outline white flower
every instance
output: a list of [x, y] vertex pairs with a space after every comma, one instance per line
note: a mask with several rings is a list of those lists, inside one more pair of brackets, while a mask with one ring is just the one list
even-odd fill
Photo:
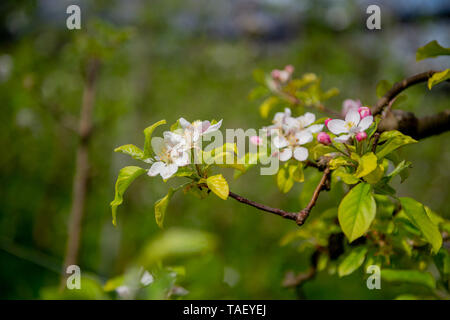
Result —
[[292, 135], [286, 136], [274, 136], [273, 143], [276, 148], [280, 149], [279, 156], [280, 161], [287, 161], [293, 157], [299, 161], [305, 161], [308, 157], [308, 151], [306, 148], [299, 146], [311, 142], [313, 138], [312, 134], [306, 130], [302, 130], [304, 131], [299, 131]]
[[[276, 148], [280, 149], [279, 158], [282, 161], [287, 161], [293, 157], [299, 161], [303, 161], [307, 159], [308, 155], [308, 149], [299, 146], [313, 141], [313, 137], [312, 133], [316, 133], [322, 130], [323, 126], [322, 124], [312, 125], [315, 121], [316, 118], [314, 114], [308, 112], [301, 116], [296, 118], [292, 117], [290, 108], [286, 108], [283, 112], [279, 112], [274, 115], [273, 125], [265, 128], [269, 134], [274, 136], [273, 143]], [[275, 155], [279, 153], [276, 151]]]
[[183, 130], [183, 135], [186, 141], [192, 144], [196, 142], [201, 137], [199, 136], [205, 135], [218, 130], [221, 126], [222, 120], [213, 125], [207, 120], [203, 121], [198, 120], [191, 123], [183, 118], [181, 118], [178, 120]]
[[267, 127], [264, 129], [268, 130], [269, 134], [278, 133], [282, 131], [287, 134], [297, 131], [306, 130], [312, 133], [316, 133], [321, 131], [324, 125], [320, 124], [312, 125], [315, 121], [315, 115], [308, 112], [301, 116], [296, 118], [291, 117], [291, 111], [289, 108], [285, 108], [284, 112], [279, 112], [275, 114], [273, 121], [273, 125]]
[[358, 133], [367, 130], [373, 122], [373, 116], [367, 116], [361, 119], [360, 114], [356, 110], [352, 110], [347, 113], [345, 117], [345, 121], [338, 119], [334, 119], [328, 122], [328, 129], [333, 133], [337, 135], [344, 133], [344, 134], [333, 139], [338, 142], [346, 142], [349, 138], [354, 136]]
[[158, 138], [152, 139], [152, 146], [156, 154], [155, 159], [159, 161], [154, 162], [148, 172], [148, 176], [155, 176], [159, 174], [165, 180], [169, 178], [177, 172], [178, 168], [190, 164], [189, 149], [189, 145], [184, 137], [171, 131], [167, 131], [163, 133], [164, 139]]

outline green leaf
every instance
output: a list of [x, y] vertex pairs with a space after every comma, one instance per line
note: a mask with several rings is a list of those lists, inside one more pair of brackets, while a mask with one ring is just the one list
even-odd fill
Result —
[[425, 208], [422, 204], [411, 198], [405, 197], [399, 198], [402, 208], [404, 212], [411, 221], [421, 232], [424, 238], [431, 244], [433, 253], [437, 253], [442, 245], [442, 237], [437, 226], [431, 221], [426, 212]]
[[433, 289], [436, 287], [435, 280], [433, 276], [429, 273], [415, 270], [401, 270], [385, 269], [381, 269], [381, 278], [386, 281], [391, 282], [400, 282], [405, 283], [418, 284], [426, 286]]
[[403, 160], [397, 165], [395, 169], [386, 176], [387, 180], [389, 181], [395, 176], [400, 174], [401, 178], [401, 182], [403, 182], [406, 176], [406, 175], [403, 174], [404, 170], [405, 170], [411, 167], [411, 162]]
[[227, 200], [229, 193], [229, 187], [227, 182], [224, 177], [220, 174], [218, 175], [212, 176], [207, 178], [206, 181], [207, 184], [209, 189], [213, 192], [219, 197], [224, 200]]
[[153, 131], [159, 126], [165, 124], [166, 122], [166, 120], [161, 120], [148, 127], [145, 129], [144, 130], [145, 141], [144, 146], [144, 156], [145, 158], [149, 158], [150, 157], [152, 152], [151, 139]]
[[128, 144], [116, 148], [115, 147], [114, 152], [120, 152], [129, 155], [133, 158], [138, 160], [142, 160], [145, 159], [143, 151], [138, 147], [132, 144]]
[[118, 176], [115, 186], [115, 196], [114, 200], [110, 203], [112, 210], [112, 215], [113, 219], [112, 221], [113, 225], [116, 225], [116, 212], [117, 208], [123, 201], [123, 195], [126, 190], [129, 186], [135, 179], [147, 171], [142, 168], [135, 166], [128, 166], [121, 169]]
[[379, 98], [383, 97], [392, 86], [392, 85], [389, 81], [385, 80], [380, 80], [377, 85], [376, 88], [376, 94], [378, 98]]
[[363, 246], [360, 246], [356, 248], [350, 251], [350, 252], [342, 261], [339, 265], [338, 267], [338, 271], [339, 277], [343, 277], [344, 276], [349, 275], [359, 268], [363, 263], [365, 259], [368, 248]]
[[347, 171], [344, 167], [339, 167], [339, 168], [333, 171], [333, 175], [337, 177], [340, 177], [344, 183], [349, 184], [355, 184], [359, 182], [359, 179], [357, 178], [352, 174], [348, 172]]
[[441, 248], [437, 254], [434, 258], [435, 263], [442, 277], [445, 278], [450, 275], [450, 255], [445, 248]]
[[433, 76], [428, 79], [428, 88], [431, 90], [433, 86], [434, 86], [440, 83], [449, 79], [450, 79], [450, 69], [447, 69], [441, 72], [434, 73]]
[[166, 210], [171, 198], [173, 195], [175, 191], [173, 188], [170, 188], [167, 195], [160, 199], [155, 202], [155, 207], [154, 205], [155, 213], [155, 217], [157, 225], [161, 228], [163, 228], [163, 224]]
[[379, 182], [383, 176], [384, 174], [384, 167], [382, 164], [378, 164], [375, 170], [374, 170], [365, 176], [364, 175], [364, 180], [369, 183], [371, 184], [375, 184]]
[[294, 178], [292, 172], [289, 167], [285, 166], [284, 166], [280, 168], [277, 174], [277, 185], [280, 191], [284, 193], [286, 193], [290, 191], [294, 184]]
[[376, 204], [371, 192], [371, 186], [366, 183], [360, 183], [353, 188], [343, 199], [340, 204], [338, 210], [338, 217], [340, 225], [344, 233], [349, 240], [351, 242], [364, 234], [368, 229], [376, 214]]
[[330, 153], [334, 153], [336, 150], [333, 148], [329, 146], [326, 146], [322, 144], [317, 144], [310, 150], [312, 158], [316, 160], [320, 158], [322, 156]]
[[350, 165], [353, 164], [347, 157], [339, 156], [329, 161], [328, 165], [331, 170], [334, 170], [342, 166]]
[[416, 53], [416, 59], [417, 61], [422, 60], [427, 58], [431, 58], [443, 55], [450, 55], [450, 48], [445, 48], [440, 45], [439, 44], [436, 40], [430, 42], [424, 46], [419, 48]]
[[259, 108], [260, 114], [262, 118], [267, 118], [272, 108], [278, 103], [279, 99], [279, 98], [275, 96], [271, 96], [263, 101]]
[[359, 160], [359, 165], [356, 172], [355, 173], [355, 177], [360, 178], [366, 176], [377, 168], [377, 156], [372, 152], [371, 152], [364, 154]]
[[380, 143], [384, 142], [384, 144], [379, 145], [376, 152], [377, 157], [380, 159], [384, 157], [393, 151], [405, 145], [418, 142], [416, 140], [396, 130], [391, 131], [386, 131], [382, 133], [380, 137], [379, 142]]

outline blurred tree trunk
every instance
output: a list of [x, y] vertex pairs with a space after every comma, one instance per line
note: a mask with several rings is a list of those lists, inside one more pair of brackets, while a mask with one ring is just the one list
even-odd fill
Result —
[[75, 173], [73, 183], [73, 188], [72, 203], [68, 228], [68, 238], [65, 258], [61, 280], [61, 288], [65, 287], [66, 275], [66, 270], [69, 265], [77, 264], [81, 233], [81, 228], [85, 207], [88, 180], [90, 167], [88, 149], [92, 131], [92, 115], [94, 106], [95, 94], [95, 86], [100, 65], [98, 59], [90, 59], [87, 64], [86, 69], [86, 77], [80, 116], [78, 133], [79, 137], [79, 144], [77, 149]]

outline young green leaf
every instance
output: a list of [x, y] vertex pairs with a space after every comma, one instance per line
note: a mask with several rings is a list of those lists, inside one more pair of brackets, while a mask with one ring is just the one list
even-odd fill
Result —
[[117, 208], [123, 201], [123, 195], [126, 190], [129, 186], [135, 179], [147, 171], [142, 168], [135, 166], [128, 166], [121, 169], [118, 176], [115, 187], [115, 196], [114, 200], [110, 203], [112, 210], [113, 224], [116, 225], [116, 212]]
[[175, 191], [174, 189], [170, 188], [167, 195], [160, 199], [155, 202], [155, 207], [154, 205], [155, 213], [155, 217], [157, 225], [161, 228], [163, 228], [163, 224], [166, 210], [171, 198], [173, 195]]
[[422, 60], [427, 58], [431, 58], [443, 55], [450, 55], [450, 48], [445, 48], [440, 45], [439, 44], [436, 40], [430, 42], [424, 46], [419, 48], [416, 53], [416, 59], [417, 61]]
[[229, 187], [227, 182], [223, 176], [221, 175], [223, 174], [219, 174], [207, 178], [206, 181], [208, 188], [213, 192], [219, 197], [224, 200], [227, 200], [229, 193]]
[[350, 252], [342, 261], [339, 265], [338, 267], [338, 271], [339, 277], [343, 277], [344, 276], [349, 275], [359, 268], [363, 263], [365, 259], [368, 248], [364, 246], [360, 246], [356, 248], [350, 251]]
[[360, 178], [366, 176], [377, 168], [377, 156], [372, 152], [371, 152], [364, 154], [359, 160], [359, 165], [356, 172], [355, 173], [355, 177]]
[[369, 183], [371, 184], [375, 184], [379, 182], [383, 176], [384, 174], [384, 169], [383, 165], [379, 164], [378, 164], [375, 170], [364, 176], [364, 180]]
[[150, 126], [145, 129], [144, 130], [145, 141], [144, 146], [144, 156], [145, 158], [149, 158], [150, 157], [152, 152], [151, 139], [153, 131], [159, 126], [165, 124], [166, 122], [166, 120], [161, 120], [157, 122]]
[[338, 210], [338, 219], [341, 227], [344, 233], [349, 240], [351, 242], [364, 234], [368, 229], [376, 214], [376, 204], [371, 192], [371, 186], [366, 183], [360, 183], [353, 188], [343, 199], [340, 204]]
[[334, 170], [332, 174], [333, 176], [341, 178], [344, 183], [349, 184], [355, 184], [359, 182], [359, 179], [357, 178], [352, 174], [348, 172], [347, 171], [344, 167], [339, 167], [338, 169]]
[[437, 226], [431, 221], [426, 212], [425, 208], [422, 204], [411, 198], [405, 197], [399, 198], [402, 208], [404, 212], [411, 221], [421, 232], [424, 238], [431, 244], [433, 253], [437, 253], [442, 245], [442, 237]]
[[450, 69], [443, 70], [445, 71], [434, 73], [433, 76], [428, 79], [428, 86], [429, 90], [431, 90], [433, 86], [434, 86], [442, 82], [450, 79]]
[[381, 269], [381, 278], [386, 281], [391, 282], [399, 282], [417, 284], [423, 285], [433, 289], [436, 287], [435, 280], [433, 276], [429, 273], [416, 270], [401, 270], [385, 269]]
[[129, 155], [133, 158], [137, 160], [141, 160], [145, 159], [143, 151], [138, 147], [132, 144], [128, 144], [116, 148], [115, 147], [114, 152], [120, 152]]
[[384, 157], [393, 151], [405, 145], [418, 142], [414, 139], [396, 130], [391, 131], [386, 131], [381, 134], [379, 141], [379, 143], [384, 143], [377, 148], [376, 154], [379, 159]]

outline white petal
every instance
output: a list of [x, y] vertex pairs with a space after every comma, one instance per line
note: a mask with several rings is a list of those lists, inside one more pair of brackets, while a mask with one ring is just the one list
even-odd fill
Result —
[[322, 131], [322, 130], [324, 126], [323, 124], [315, 124], [317, 125], [312, 125], [307, 128], [308, 131], [312, 133], [317, 133], [321, 131]]
[[282, 150], [279, 155], [279, 159], [282, 161], [286, 161], [290, 159], [291, 159], [292, 155], [292, 151], [291, 148], [286, 148]]
[[178, 168], [179, 167], [175, 164], [170, 164], [164, 167], [163, 168], [160, 173], [161, 177], [165, 180], [169, 178], [174, 174], [177, 172]]
[[152, 148], [156, 155], [162, 156], [162, 155], [164, 151], [165, 144], [164, 143], [164, 139], [160, 137], [153, 137], [151, 140], [151, 144]]
[[291, 117], [286, 117], [284, 121], [283, 128], [284, 130], [289, 131], [293, 129], [298, 128], [298, 124], [299, 124], [297, 120]]
[[291, 116], [291, 112], [290, 108], [285, 108], [284, 113], [284, 115], [288, 117]]
[[216, 131], [221, 127], [222, 121], [221, 119], [220, 121], [213, 125], [209, 126], [207, 130], [203, 132], [205, 134], [210, 133]]
[[206, 120], [202, 122], [202, 130], [200, 131], [205, 132], [211, 125], [210, 121]]
[[328, 126], [327, 126], [330, 131], [335, 134], [345, 133], [349, 131], [345, 125], [346, 124], [345, 121], [338, 119], [333, 119], [328, 122]]
[[288, 146], [288, 141], [283, 137], [285, 136], [275, 136], [273, 139], [273, 143], [276, 148], [280, 149], [285, 147]]
[[345, 143], [343, 142], [345, 142], [352, 136], [350, 135], [342, 135], [333, 139], [337, 142]]
[[293, 154], [295, 159], [297, 159], [299, 161], [303, 161], [307, 159], [308, 157], [308, 150], [306, 148], [302, 147], [296, 147]]
[[312, 133], [307, 130], [303, 130], [296, 133], [295, 136], [298, 141], [297, 140], [297, 144], [302, 145], [310, 142], [313, 140], [313, 136]]
[[191, 123], [185, 119], [183, 118], [181, 118], [177, 121], [179, 121], [179, 123], [183, 129], [184, 129], [189, 126], [191, 125]]
[[163, 162], [154, 162], [151, 167], [148, 171], [148, 175], [151, 176], [155, 176], [159, 174], [165, 166], [165, 163]]
[[282, 112], [276, 112], [274, 116], [273, 123], [278, 124], [282, 122], [285, 116], [286, 115]]
[[361, 130], [359, 131], [364, 131], [369, 128], [372, 123], [373, 123], [373, 116], [367, 116], [361, 120], [358, 126], [358, 128]]
[[173, 146], [177, 144], [185, 142], [184, 138], [180, 135], [170, 131], [165, 131], [164, 133], [163, 131], [164, 141], [165, 139], [168, 143], [169, 144]]
[[315, 115], [312, 113], [308, 112], [304, 114], [304, 115], [297, 118], [300, 123], [301, 127], [305, 128], [306, 127], [312, 124], [315, 120]]
[[358, 124], [360, 120], [360, 116], [359, 112], [354, 110], [351, 110], [346, 114], [345, 119], [345, 120], [347, 123], [350, 122], [354, 123], [355, 126], [358, 125]]
[[189, 164], [189, 156], [188, 152], [183, 152], [174, 157], [173, 156], [173, 160], [176, 165], [180, 167]]

